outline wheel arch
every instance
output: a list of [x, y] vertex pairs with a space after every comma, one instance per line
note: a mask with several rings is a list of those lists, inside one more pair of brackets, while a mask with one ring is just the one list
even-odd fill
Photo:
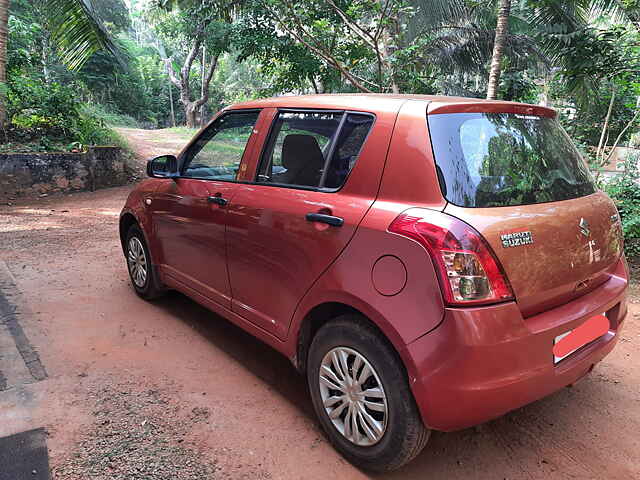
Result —
[[355, 314], [376, 330], [385, 341], [390, 345], [405, 369], [411, 385], [411, 378], [414, 377], [415, 367], [413, 361], [408, 356], [400, 337], [390, 324], [377, 318], [376, 312], [369, 312], [364, 308], [355, 307], [352, 303], [340, 301], [326, 301], [311, 307], [300, 321], [295, 333], [296, 344], [295, 349], [295, 356], [292, 360], [297, 370], [302, 373], [306, 372], [307, 358], [309, 349], [314, 337], [322, 326], [333, 319], [346, 314]]
[[119, 224], [119, 234], [122, 247], [124, 252], [126, 245], [126, 237], [129, 230], [131, 226], [136, 225], [140, 226], [140, 224], [135, 216], [130, 212], [126, 212], [120, 217]]

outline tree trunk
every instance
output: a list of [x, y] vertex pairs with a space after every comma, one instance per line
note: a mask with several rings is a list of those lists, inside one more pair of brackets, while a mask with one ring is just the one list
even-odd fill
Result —
[[[400, 37], [399, 20], [396, 15], [390, 15], [385, 20], [386, 25], [383, 27], [378, 44], [378, 49], [379, 53], [378, 60], [378, 81], [380, 85], [380, 91], [384, 92], [388, 89], [384, 84], [382, 72], [386, 70], [389, 76], [391, 93], [396, 94], [400, 94], [400, 89], [397, 82], [397, 77], [394, 65], [390, 59], [394, 52], [398, 50], [399, 46]], [[389, 0], [379, 0], [380, 8], [384, 11]]]
[[329, 93], [331, 92], [327, 92], [326, 88], [322, 80], [322, 78], [318, 77], [317, 78], [313, 75], [310, 75], [310, 79], [316, 94], [322, 94]]
[[[201, 73], [201, 98], [205, 97], [206, 79], [205, 75], [206, 71], [206, 46], [203, 45], [202, 50]], [[200, 126], [203, 127], [205, 123], [205, 118], [206, 102], [200, 107]]]
[[41, 62], [43, 74], [43, 78], [46, 85], [50, 83], [50, 71], [47, 63], [47, 59], [49, 58], [50, 47], [48, 33], [45, 34], [41, 48], [42, 54]]
[[[383, 65], [385, 69], [389, 71], [391, 82], [391, 90], [393, 94], [399, 94], [400, 92], [399, 88], [396, 81], [396, 76], [391, 63], [389, 60], [390, 53], [389, 52], [388, 43], [390, 40], [390, 35], [386, 34], [383, 37], [381, 44], [381, 53]], [[383, 81], [381, 77], [380, 81], [380, 85], [381, 91], [384, 91]]]
[[[601, 161], [600, 156], [606, 146], [605, 138], [607, 138], [608, 129], [610, 120], [615, 102], [616, 96], [616, 87], [615, 82], [612, 87], [612, 93], [607, 113], [605, 118], [603, 127], [596, 154], [596, 160], [600, 165]], [[604, 153], [601, 157], [604, 158]]]
[[551, 106], [550, 93], [550, 89], [553, 78], [553, 71], [549, 69], [544, 75], [544, 83], [542, 86], [540, 105], [547, 107]]
[[200, 49], [202, 41], [201, 35], [203, 28], [202, 26], [189, 52], [179, 73], [174, 72], [171, 58], [163, 58], [169, 79], [179, 90], [180, 94], [179, 99], [185, 111], [185, 119], [188, 127], [195, 128], [196, 124], [195, 116], [200, 105], [196, 105], [191, 100], [191, 90], [189, 81], [192, 64]]
[[171, 125], [172, 127], [176, 127], [176, 123], [174, 106], [172, 88], [172, 84], [170, 80], [168, 84], [169, 94], [170, 107], [171, 119]]
[[611, 149], [603, 164], [606, 165], [608, 164], [615, 153], [617, 147], [621, 140], [629, 129], [633, 126], [640, 116], [640, 110], [637, 110], [634, 116], [630, 121], [619, 134], [611, 148]]
[[[9, 0], [0, 0], [0, 84], [6, 84], [7, 45], [8, 37], [8, 26], [9, 4]], [[6, 100], [4, 96], [4, 87], [0, 91], [0, 128], [4, 130], [6, 126], [7, 119], [6, 104]]]
[[183, 103], [185, 111], [186, 122], [187, 128], [197, 128], [197, 118], [198, 108], [196, 102], [188, 102], [185, 104]]
[[510, 14], [511, 4], [511, 0], [500, 0], [498, 16], [493, 53], [488, 84], [487, 99], [496, 99], [498, 90], [501, 72], [501, 63], [503, 56], [508, 30], [508, 22]]
[[186, 124], [190, 128], [197, 128], [197, 116], [202, 106], [206, 104], [209, 98], [209, 86], [217, 66], [221, 52], [211, 55], [211, 62], [208, 71], [204, 77], [201, 87], [201, 97], [195, 100], [191, 99], [192, 93], [190, 83], [190, 74], [193, 63], [199, 52], [202, 45], [205, 26], [201, 26], [192, 46], [179, 73], [179, 75], [174, 71], [171, 58], [163, 58], [164, 63], [171, 82], [180, 90], [180, 101], [185, 111]]

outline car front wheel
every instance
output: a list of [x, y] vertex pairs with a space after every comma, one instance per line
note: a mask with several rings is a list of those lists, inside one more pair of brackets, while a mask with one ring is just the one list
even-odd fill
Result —
[[413, 459], [424, 447], [429, 437], [429, 430], [424, 427], [408, 385], [406, 372], [396, 353], [386, 340], [364, 319], [356, 315], [345, 315], [325, 324], [317, 333], [313, 340], [309, 351], [307, 377], [315, 411], [331, 442], [353, 464], [372, 471], [388, 471], [396, 469]]
[[127, 234], [125, 246], [125, 254], [128, 270], [133, 287], [137, 294], [144, 299], [149, 300], [160, 297], [164, 294], [164, 290], [158, 282], [154, 274], [149, 251], [143, 233], [138, 225], [132, 225]]

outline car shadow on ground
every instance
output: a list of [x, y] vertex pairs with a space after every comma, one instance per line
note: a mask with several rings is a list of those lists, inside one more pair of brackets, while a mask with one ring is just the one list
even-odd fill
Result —
[[171, 291], [164, 297], [154, 302], [159, 307], [165, 310], [174, 317], [181, 320], [254, 375], [266, 383], [299, 410], [310, 418], [314, 418], [314, 412], [311, 403], [305, 378], [300, 375], [288, 359], [278, 352], [227, 320], [197, 303], [179, 292]]
[[[571, 397], [575, 394], [567, 388], [551, 396], [478, 427], [450, 433], [433, 432], [425, 450], [412, 462], [398, 471], [386, 474], [369, 475], [374, 478], [395, 479], [423, 478], [427, 471], [432, 478], [536, 478], [552, 474], [563, 468], [555, 462], [560, 458], [555, 454], [543, 456], [543, 452], [549, 448], [563, 447], [563, 426], [577, 406]], [[178, 292], [170, 292], [167, 296], [153, 303], [189, 326], [251, 373], [263, 381], [313, 422], [321, 430], [312, 407], [305, 378], [299, 374], [287, 358], [230, 322], [210, 311]], [[585, 382], [585, 394], [596, 396], [605, 395], [606, 386], [592, 379]], [[578, 471], [583, 470], [582, 465], [574, 465]]]

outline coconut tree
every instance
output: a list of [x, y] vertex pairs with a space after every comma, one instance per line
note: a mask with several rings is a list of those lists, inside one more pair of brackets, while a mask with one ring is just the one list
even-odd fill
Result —
[[[524, 34], [533, 40], [539, 52], [543, 54], [539, 59], [564, 67], [573, 60], [557, 53], [564, 52], [566, 45], [582, 38], [592, 19], [603, 15], [612, 20], [630, 20], [632, 8], [625, 12], [623, 0], [539, 0], [522, 4], [526, 8], [516, 8], [517, 12], [514, 16], [511, 0], [498, 0], [498, 12], [487, 93], [487, 99], [496, 99], [500, 80], [501, 64], [510, 40], [518, 37], [509, 34], [509, 21], [526, 26]], [[495, 2], [487, 2], [488, 8], [495, 8]]]
[[112, 53], [114, 57], [119, 58], [118, 49], [96, 13], [91, 0], [41, 0], [47, 21], [47, 27], [51, 35], [51, 40], [56, 47], [61, 61], [71, 70], [78, 70], [95, 53], [99, 50], [105, 49]]
[[487, 99], [496, 99], [501, 72], [501, 64], [509, 27], [508, 24], [511, 7], [511, 0], [500, 0], [493, 52], [490, 69], [487, 93]]
[[[102, 23], [97, 16], [90, 0], [38, 0], [46, 17], [46, 26], [50, 33], [52, 42], [55, 46], [61, 60], [69, 69], [77, 70], [97, 51], [101, 49], [107, 49], [118, 59], [118, 50]], [[3, 95], [6, 78], [9, 0], [0, 0], [0, 127], [4, 128], [6, 121], [6, 107]]]

